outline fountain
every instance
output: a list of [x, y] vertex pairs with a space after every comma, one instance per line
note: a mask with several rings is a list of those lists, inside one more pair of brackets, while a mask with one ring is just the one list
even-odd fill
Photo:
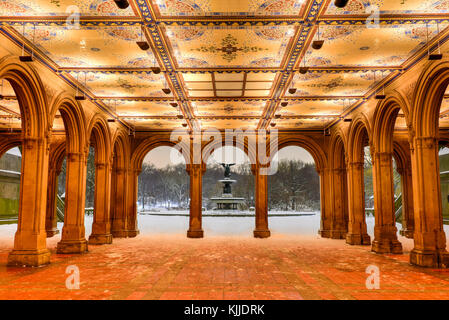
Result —
[[245, 199], [237, 197], [233, 197], [231, 185], [237, 181], [230, 179], [231, 174], [230, 167], [236, 164], [229, 164], [221, 163], [221, 164], [225, 170], [224, 175], [224, 179], [218, 181], [223, 183], [223, 192], [221, 197], [214, 197], [209, 200], [215, 202], [218, 206], [213, 210], [239, 210], [238, 205], [244, 203]]

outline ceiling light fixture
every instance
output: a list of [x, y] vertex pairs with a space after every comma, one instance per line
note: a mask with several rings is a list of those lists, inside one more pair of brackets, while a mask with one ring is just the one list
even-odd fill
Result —
[[272, 122], [270, 124], [271, 127], [275, 127], [276, 125], [276, 123]]
[[[75, 100], [79, 101], [86, 100], [85, 95], [84, 90], [82, 95], [79, 94], [79, 73], [77, 73], [77, 80], [76, 89]], [[86, 73], [85, 75], [85, 85], [86, 83]]]
[[289, 102], [283, 101], [285, 102], [281, 102], [281, 106], [283, 107], [287, 107], [288, 103]]
[[151, 47], [149, 45], [148, 42], [143, 40], [143, 37], [144, 31], [142, 26], [141, 30], [140, 41], [137, 41], [136, 43], [139, 47], [141, 50], [146, 51]]
[[288, 90], [289, 94], [295, 94], [297, 90], [294, 85], [294, 75], [293, 73], [291, 84], [289, 89]]
[[161, 68], [157, 66], [156, 65], [156, 59], [157, 58], [153, 57], [153, 67], [151, 67], [152, 72], [155, 74], [160, 74], [161, 72]]
[[115, 3], [119, 9], [124, 9], [128, 8], [129, 4], [130, 3], [126, 0], [114, 0]]
[[[25, 55], [25, 49], [24, 51], [25, 41], [25, 23], [23, 26], [23, 30], [22, 35], [24, 39], [22, 45], [22, 52], [20, 57], [19, 55], [19, 60], [23, 62], [32, 62], [34, 59], [34, 53], [32, 49], [31, 51], [31, 55]], [[35, 37], [35, 31], [36, 27], [34, 24], [33, 32], [32, 43], [34, 43]]]
[[324, 43], [324, 42], [325, 41], [320, 39], [320, 35], [319, 24], [317, 26], [318, 40], [314, 40], [311, 45], [313, 49], [317, 50], [321, 49]]
[[165, 86], [166, 87], [162, 88], [162, 91], [165, 93], [163, 94], [169, 95], [171, 92], [171, 90], [168, 85], [166, 77], [164, 81]]
[[178, 107], [178, 103], [174, 102], [173, 102], [169, 104], [171, 105], [171, 106], [175, 108]]
[[[441, 53], [439, 39], [437, 44], [438, 48], [438, 53], [430, 53], [429, 38], [428, 29], [428, 25], [426, 22], [427, 46], [428, 44], [428, 60], [430, 61], [441, 60], [443, 56]], [[439, 24], [437, 21], [437, 33], [436, 37], [438, 37], [439, 33]]]
[[334, 5], [339, 8], [344, 8], [347, 4], [350, 1], [348, 0], [335, 0]]
[[[385, 88], [383, 84], [382, 89], [382, 94], [376, 94], [375, 97], [376, 100], [384, 100], [386, 97], [385, 92]], [[376, 71], [374, 71], [374, 81], [376, 81]], [[381, 80], [382, 82], [383, 74], [383, 70], [382, 73]]]
[[300, 67], [299, 70], [300, 74], [306, 74], [308, 72], [309, 68], [310, 67], [306, 67], [306, 57], [307, 51], [304, 55], [303, 60], [303, 67]]

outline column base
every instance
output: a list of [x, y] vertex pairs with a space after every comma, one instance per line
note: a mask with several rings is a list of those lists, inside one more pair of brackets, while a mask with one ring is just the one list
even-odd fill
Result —
[[14, 250], [9, 253], [8, 258], [7, 266], [16, 267], [22, 266], [29, 267], [37, 267], [49, 264], [50, 262], [50, 252], [47, 248], [43, 250]]
[[128, 236], [128, 231], [126, 230], [116, 230], [114, 231], [115, 230], [111, 231], [113, 239], [114, 238], [127, 238]]
[[331, 230], [319, 230], [318, 233], [322, 238], [330, 238], [331, 236]]
[[88, 251], [88, 245], [87, 240], [84, 239], [80, 240], [61, 240], [57, 245], [57, 253], [62, 254], [73, 254], [84, 253]]
[[127, 230], [127, 237], [133, 238], [137, 236], [140, 232], [139, 230]]
[[254, 237], [257, 238], [266, 238], [270, 237], [271, 233], [270, 230], [254, 230], [253, 233]]
[[412, 239], [414, 238], [414, 232], [413, 230], [405, 229], [406, 230], [402, 229], [399, 232], [401, 236], [403, 236], [407, 238]]
[[414, 265], [423, 267], [442, 268], [449, 268], [449, 253], [446, 251], [421, 250], [413, 249], [410, 254], [410, 263]]
[[204, 236], [204, 231], [202, 230], [188, 230], [187, 233], [187, 237], [190, 238], [203, 238]]
[[346, 236], [346, 243], [352, 245], [370, 245], [371, 243], [370, 236], [367, 234], [353, 234], [347, 233]]
[[55, 229], [47, 230], [46, 231], [47, 238], [50, 238], [60, 233], [60, 231], [58, 229], [54, 228]]
[[371, 251], [372, 251], [379, 254], [389, 253], [394, 254], [401, 254], [403, 253], [402, 248], [402, 244], [397, 240], [393, 239], [375, 240], [377, 239], [373, 240], [372, 247]]
[[112, 244], [112, 234], [91, 234], [89, 238], [89, 239], [88, 243], [93, 245]]
[[331, 230], [330, 233], [330, 238], [335, 239], [346, 239], [347, 230]]

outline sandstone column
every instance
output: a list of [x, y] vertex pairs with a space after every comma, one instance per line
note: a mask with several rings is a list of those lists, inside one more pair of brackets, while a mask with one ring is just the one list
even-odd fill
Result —
[[94, 211], [94, 219], [92, 227], [92, 233], [89, 238], [89, 244], [108, 244], [112, 243], [110, 212], [111, 176], [111, 165], [109, 161], [104, 163], [95, 163], [95, 188]]
[[87, 242], [85, 238], [85, 228], [84, 224], [85, 206], [86, 180], [87, 158], [87, 152], [80, 152], [78, 153], [68, 153], [66, 159], [66, 187], [65, 210], [64, 223], [61, 240], [57, 246], [57, 253], [85, 253], [88, 249]]
[[393, 157], [392, 153], [386, 152], [374, 152], [373, 159], [373, 178], [374, 200], [375, 217], [374, 238], [372, 245], [372, 251], [378, 253], [387, 253], [402, 254], [402, 245], [397, 239], [397, 232], [394, 205], [394, 194], [393, 171], [392, 161]]
[[267, 238], [271, 235], [270, 231], [268, 227], [268, 198], [267, 175], [268, 167], [263, 167], [259, 165], [254, 165], [254, 163], [251, 167], [253, 174], [255, 178], [255, 229], [253, 233], [255, 238]]
[[56, 198], [58, 186], [58, 177], [61, 171], [56, 169], [58, 168], [50, 167], [48, 177], [47, 198], [46, 221], [45, 227], [46, 225], [46, 231], [47, 237], [52, 237], [57, 234], [59, 234], [59, 230], [57, 228], [56, 202]]
[[112, 193], [111, 191], [112, 198], [111, 204], [112, 226], [112, 233], [113, 237], [118, 238], [124, 238], [128, 236], [127, 231], [126, 209], [127, 183], [126, 179], [127, 177], [125, 168], [116, 168], [113, 172], [112, 179]]
[[38, 266], [50, 263], [50, 253], [46, 246], [46, 232], [45, 228], [48, 174], [49, 151], [47, 138], [32, 138], [28, 137], [23, 140], [21, 179], [20, 186], [20, 200], [17, 230], [14, 241], [14, 249], [9, 253], [8, 260], [8, 266]]
[[410, 162], [409, 160], [407, 164], [404, 168], [398, 168], [398, 172], [401, 176], [402, 203], [402, 227], [399, 234], [408, 238], [413, 238], [414, 228], [414, 223], [413, 200], [413, 189], [412, 174]]
[[348, 203], [349, 215], [348, 232], [346, 236], [346, 243], [353, 245], [370, 245], [370, 237], [367, 233], [367, 229], [365, 217], [364, 185], [363, 169], [364, 163], [362, 162], [349, 162], [347, 170], [348, 180]]
[[442, 202], [440, 190], [440, 181], [438, 147], [438, 140], [434, 137], [414, 137], [413, 141], [412, 158], [413, 195], [414, 205], [414, 248], [410, 254], [410, 262], [413, 264], [426, 267], [449, 267], [449, 255], [446, 249], [446, 237], [443, 229], [442, 208]]
[[185, 167], [190, 177], [190, 206], [189, 229], [187, 232], [187, 237], [192, 238], [202, 238], [204, 234], [202, 227], [202, 176], [206, 168], [204, 164], [189, 164]]
[[346, 170], [343, 168], [332, 168], [332, 174], [331, 193], [332, 205], [331, 224], [330, 237], [334, 239], [345, 239], [347, 231], [346, 208], [346, 202], [345, 197], [347, 197], [346, 188]]
[[320, 210], [321, 214], [320, 225], [320, 229], [318, 232], [319, 235], [324, 238], [331, 238], [331, 212], [330, 208], [332, 207], [331, 198], [331, 171], [328, 167], [318, 170], [320, 178]]
[[127, 213], [128, 213], [127, 220], [127, 233], [128, 237], [136, 237], [139, 233], [137, 225], [137, 202], [138, 180], [138, 176], [140, 173], [140, 169], [134, 169], [132, 168], [128, 170], [127, 184], [128, 186], [128, 199], [129, 201], [127, 205], [128, 208]]

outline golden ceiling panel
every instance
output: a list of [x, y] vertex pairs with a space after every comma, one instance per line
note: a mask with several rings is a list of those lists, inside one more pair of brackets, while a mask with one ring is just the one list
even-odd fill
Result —
[[[298, 89], [294, 95], [286, 94], [289, 96], [363, 96], [374, 84], [374, 77], [375, 73], [371, 70], [366, 72], [343, 72], [337, 73], [315, 72], [309, 72], [303, 75], [298, 73], [294, 78], [294, 87]], [[381, 80], [382, 74], [381, 72], [376, 72], [376, 81]], [[387, 72], [383, 72], [383, 77], [387, 76]]]
[[167, 101], [137, 101], [117, 100], [111, 99], [113, 100], [102, 100], [109, 108], [116, 110], [117, 115], [125, 117], [142, 116], [148, 117], [155, 116], [165, 116], [176, 117], [178, 113], [177, 109], [173, 108]]
[[[78, 81], [84, 85], [97, 97], [171, 97], [173, 94], [167, 95], [162, 91], [162, 88], [166, 87], [165, 77], [162, 73], [157, 75], [151, 73], [141, 72], [132, 73], [124, 72], [75, 72], [73, 71], [68, 73], [70, 73], [74, 79], [78, 79]], [[84, 82], [84, 77], [86, 77], [86, 82]]]
[[261, 101], [196, 101], [191, 104], [195, 110], [195, 115], [202, 117], [207, 116], [211, 117], [216, 116], [241, 116], [250, 116], [260, 117], [267, 102]]
[[398, 0], [394, 1], [390, 0], [350, 0], [348, 4], [345, 8], [338, 8], [331, 2], [326, 13], [328, 15], [341, 15], [345, 14], [348, 15], [365, 14], [373, 11], [368, 11], [370, 6], [378, 9], [380, 14], [406, 14], [429, 13], [449, 13], [449, 2], [444, 0], [443, 1], [429, 0]]
[[18, 101], [14, 99], [1, 99], [0, 102], [0, 111], [11, 113], [20, 114], [20, 109]]
[[201, 124], [201, 128], [204, 129], [216, 128], [221, 129], [256, 129], [259, 121], [258, 119], [254, 120], [242, 119], [212, 119], [214, 118], [206, 119], [202, 118], [200, 122]]
[[166, 16], [202, 16], [206, 15], [219, 16], [259, 15], [266, 16], [291, 15], [299, 15], [303, 10], [306, 0], [226, 0], [228, 1], [219, 0], [156, 0], [155, 3], [161, 15]]
[[[137, 27], [80, 27], [80, 29], [67, 29], [66, 27], [54, 26], [29, 26], [25, 28], [25, 35], [28, 40], [34, 44], [51, 59], [61, 67], [107, 67], [112, 68], [120, 67], [124, 68], [151, 67], [155, 64], [154, 57], [151, 50], [143, 51], [135, 44], [141, 39], [141, 29]], [[19, 28], [16, 31], [21, 34], [24, 31]]]
[[322, 128], [328, 123], [333, 120], [325, 119], [290, 119], [292, 118], [285, 119], [281, 119], [283, 118], [279, 119], [273, 120], [274, 123], [276, 123], [276, 128], [279, 129], [317, 129]]
[[179, 129], [183, 128], [182, 126], [183, 120], [177, 119], [178, 118], [169, 119], [163, 118], [165, 119], [150, 119], [134, 117], [135, 118], [127, 118], [123, 118], [128, 122], [135, 126], [136, 130], [142, 130], [146, 129], [155, 130], [168, 130]]
[[134, 14], [131, 6], [124, 10], [118, 9], [113, 0], [95, 0], [91, 1], [75, 0], [2, 0], [0, 3], [0, 16], [65, 16], [78, 11], [82, 16], [133, 16]]
[[[258, 68], [267, 68], [280, 67], [284, 55], [287, 49], [290, 40], [294, 33], [294, 26], [245, 27], [217, 28], [173, 26], [166, 26], [166, 33], [172, 48], [172, 52], [176, 60], [177, 65], [183, 68], [247, 68], [251, 67]], [[222, 74], [221, 77], [226, 78], [232, 78], [236, 76], [231, 74]]]
[[307, 116], [316, 115], [320, 116], [329, 115], [338, 115], [342, 113], [345, 109], [358, 100], [352, 99], [340, 100], [309, 100], [289, 101], [289, 104], [285, 107], [281, 108], [277, 113], [283, 116], [298, 116], [302, 115]]
[[[324, 46], [319, 50], [315, 50], [309, 49], [305, 58], [305, 65], [312, 67], [332, 67], [353, 66], [361, 67], [372, 66], [377, 67], [400, 66], [414, 53], [426, 43], [428, 30], [429, 34], [429, 39], [435, 36], [437, 31], [437, 25], [429, 26], [429, 30], [425, 25], [380, 25], [379, 28], [368, 28], [364, 25], [330, 25], [320, 26], [320, 39], [324, 40]], [[439, 25], [440, 30], [443, 30], [447, 25]], [[318, 35], [315, 35], [315, 39], [318, 39]]]

